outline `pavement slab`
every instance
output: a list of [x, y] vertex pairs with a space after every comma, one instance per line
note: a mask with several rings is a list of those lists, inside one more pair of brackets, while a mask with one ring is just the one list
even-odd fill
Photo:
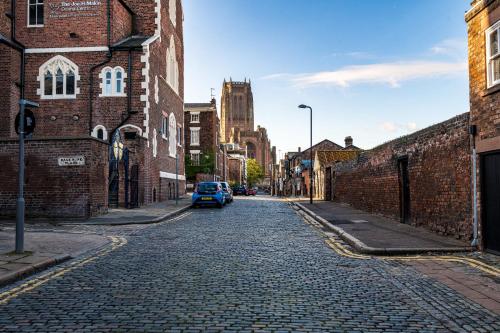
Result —
[[[357, 332], [451, 332], [500, 331], [500, 321], [498, 315], [439, 281], [406, 264], [374, 257], [361, 260], [340, 255], [327, 246], [325, 233], [307, 224], [285, 202], [251, 198], [237, 199], [224, 209], [196, 209], [175, 222], [154, 224], [125, 235], [129, 242], [112, 251], [69, 269], [71, 261], [48, 270], [53, 275], [35, 288], [23, 288], [23, 281], [0, 290], [0, 325], [5, 332], [85, 332], [219, 332], [223, 330], [238, 332]], [[4, 295], [16, 287], [23, 290], [3, 303]]]

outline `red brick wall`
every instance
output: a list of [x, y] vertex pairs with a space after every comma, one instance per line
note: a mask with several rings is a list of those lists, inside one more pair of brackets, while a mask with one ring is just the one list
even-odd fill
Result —
[[112, 44], [126, 37], [131, 35], [132, 31], [132, 17], [125, 8], [118, 0], [114, 0], [112, 3]]
[[466, 240], [472, 236], [471, 178], [470, 148], [468, 130], [469, 114], [466, 113], [444, 122], [387, 143], [362, 153], [357, 161], [340, 163], [336, 165], [334, 188], [335, 200], [348, 203], [359, 209], [388, 216], [396, 219], [400, 218], [399, 195], [398, 158], [408, 156], [408, 163], [410, 190], [411, 224], [417, 226], [423, 226], [440, 234], [447, 235]]
[[[81, 218], [105, 212], [107, 208], [107, 198], [108, 146], [99, 140], [82, 138], [83, 139], [39, 140], [26, 140], [26, 149], [25, 198], [27, 216], [44, 217], [77, 217]], [[7, 141], [0, 141], [0, 179], [2, 179], [2, 186], [0, 190], [0, 216], [15, 216], [18, 180], [18, 144], [15, 140]], [[86, 166], [79, 166], [63, 167], [58, 165], [58, 157], [65, 157], [79, 155], [85, 156]]]

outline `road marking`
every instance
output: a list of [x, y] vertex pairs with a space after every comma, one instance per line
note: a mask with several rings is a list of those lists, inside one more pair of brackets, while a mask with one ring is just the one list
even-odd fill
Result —
[[[333, 238], [329, 237], [326, 241], [327, 245], [334, 250], [337, 254], [354, 259], [366, 260], [376, 258], [383, 260], [394, 261], [434, 261], [455, 262], [467, 265], [496, 277], [500, 277], [500, 269], [497, 268], [491, 265], [486, 264], [476, 259], [447, 255], [436, 255], [438, 256], [426, 255], [400, 256], [383, 256], [365, 255], [354, 253]], [[306, 216], [296, 211], [297, 214], [302, 217], [307, 224], [317, 227], [316, 223], [312, 223]]]
[[11, 299], [30, 291], [55, 278], [63, 276], [63, 275], [96, 260], [121, 247], [128, 243], [124, 237], [116, 236], [109, 236], [112, 242], [110, 246], [100, 250], [95, 255], [81, 259], [72, 263], [68, 266], [48, 273], [43, 274], [40, 276], [24, 283], [19, 286], [4, 292], [0, 294], [0, 305], [6, 304]]

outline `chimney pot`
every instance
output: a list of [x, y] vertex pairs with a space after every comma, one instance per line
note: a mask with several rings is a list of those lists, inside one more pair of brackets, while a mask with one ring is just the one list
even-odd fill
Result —
[[347, 147], [353, 145], [353, 138], [351, 136], [347, 136], [345, 139], [345, 147]]

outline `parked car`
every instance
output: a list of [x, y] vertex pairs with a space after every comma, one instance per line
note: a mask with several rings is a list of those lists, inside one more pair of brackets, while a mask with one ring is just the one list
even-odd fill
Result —
[[233, 195], [247, 195], [247, 190], [246, 186], [242, 185], [234, 187], [233, 191]]
[[254, 197], [257, 193], [257, 188], [248, 188], [246, 194], [248, 196], [253, 195]]
[[233, 191], [227, 182], [221, 182], [221, 184], [225, 197], [226, 202], [229, 203], [233, 202]]
[[225, 197], [221, 183], [217, 182], [202, 182], [198, 183], [192, 196], [192, 203], [194, 207], [205, 205], [214, 205], [220, 208], [224, 206], [226, 202]]

